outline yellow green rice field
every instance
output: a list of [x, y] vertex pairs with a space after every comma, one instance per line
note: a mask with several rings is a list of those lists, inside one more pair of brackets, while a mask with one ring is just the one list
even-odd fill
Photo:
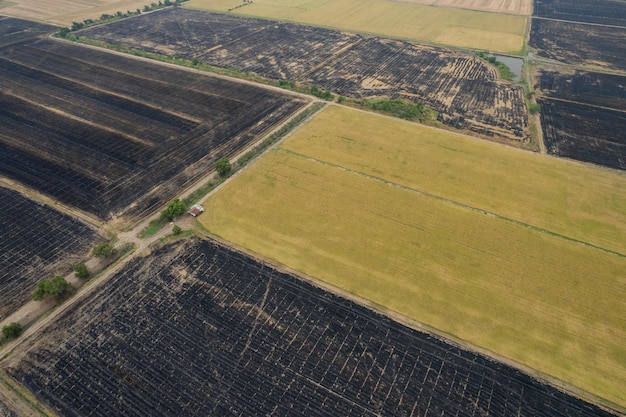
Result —
[[[626, 257], [552, 234], [551, 221], [563, 217], [560, 233], [575, 234], [576, 214], [561, 205], [576, 205], [602, 229], [619, 228], [613, 233], [595, 234], [595, 244], [622, 251], [626, 218], [621, 201], [626, 178], [617, 174], [496, 145], [392, 119], [333, 106], [228, 183], [204, 203], [207, 211], [199, 218], [204, 226], [216, 235], [391, 310], [509, 358], [626, 407], [626, 301]], [[542, 224], [534, 229], [511, 218]], [[603, 206], [608, 200], [614, 207]]]
[[288, 21], [352, 31], [369, 33], [418, 41], [423, 41], [460, 47], [479, 49], [508, 53], [520, 53], [523, 47], [526, 22], [525, 16], [431, 6], [384, 0], [259, 0], [247, 3], [240, 0], [191, 0], [186, 7], [234, 13], [263, 18]]

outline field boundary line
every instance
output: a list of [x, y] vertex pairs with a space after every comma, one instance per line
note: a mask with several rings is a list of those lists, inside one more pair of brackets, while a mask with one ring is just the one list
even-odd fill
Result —
[[626, 258], [626, 254], [608, 249], [558, 233], [489, 211], [440, 196], [406, 186], [378, 177], [318, 159], [286, 149], [277, 147], [276, 149], [287, 154], [305, 159], [347, 172], [352, 174], [397, 188], [402, 190], [407, 191], [426, 197], [481, 214], [551, 236], [565, 240], [609, 254], [623, 258]]

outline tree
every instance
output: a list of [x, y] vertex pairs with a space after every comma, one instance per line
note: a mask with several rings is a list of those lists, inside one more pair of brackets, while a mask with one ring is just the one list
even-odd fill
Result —
[[76, 277], [80, 279], [86, 279], [90, 277], [90, 273], [88, 269], [85, 264], [86, 263], [80, 263], [75, 265], [74, 264], [73, 268]]
[[216, 170], [221, 177], [225, 177], [229, 175], [232, 169], [232, 167], [228, 159], [224, 158], [219, 160], [218, 160], [216, 164]]
[[92, 254], [97, 257], [103, 258], [107, 258], [112, 256], [116, 254], [117, 250], [115, 249], [111, 243], [107, 243], [106, 242], [96, 245], [92, 250]]
[[68, 291], [71, 286], [62, 276], [56, 276], [49, 279], [44, 279], [39, 281], [35, 290], [32, 295], [33, 300], [37, 301], [45, 298], [52, 297], [59, 297], [63, 295]]
[[59, 36], [64, 38], [71, 32], [70, 28], [66, 27], [64, 27], [59, 30]]
[[18, 323], [14, 322], [4, 326], [3, 325], [2, 332], [5, 339], [10, 339], [17, 338], [22, 332], [22, 326]]
[[186, 207], [184, 203], [180, 199], [175, 199], [169, 203], [166, 209], [161, 212], [161, 219], [171, 221], [175, 218], [185, 213]]
[[172, 232], [174, 236], [179, 235], [182, 231], [182, 230], [178, 225], [174, 225], [172, 229]]

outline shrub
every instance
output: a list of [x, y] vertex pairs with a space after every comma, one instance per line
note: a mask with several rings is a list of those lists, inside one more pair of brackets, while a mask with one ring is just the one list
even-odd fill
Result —
[[73, 268], [76, 277], [80, 279], [86, 279], [90, 277], [90, 273], [88, 269], [84, 263], [81, 263], [74, 265]]
[[2, 327], [2, 332], [5, 339], [10, 339], [17, 338], [22, 332], [22, 326], [18, 323], [14, 322]]
[[36, 301], [51, 297], [59, 297], [65, 294], [70, 289], [71, 285], [66, 281], [64, 277], [60, 276], [56, 276], [49, 279], [44, 279], [39, 281], [35, 290], [32, 295], [32, 299]]

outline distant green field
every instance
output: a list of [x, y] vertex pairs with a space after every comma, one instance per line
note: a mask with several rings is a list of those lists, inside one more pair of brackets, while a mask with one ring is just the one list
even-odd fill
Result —
[[523, 47], [526, 22], [526, 17], [522, 16], [449, 8], [427, 6], [384, 0], [256, 0], [247, 4], [239, 0], [191, 0], [185, 7], [228, 12], [270, 19], [283, 20], [359, 32], [364, 32], [419, 41], [424, 41], [462, 47], [510, 53], [520, 53]]
[[[481, 200], [507, 214], [530, 212], [532, 219], [571, 217], [573, 212], [556, 207], [572, 201], [602, 220], [604, 206], [587, 207], [591, 201], [577, 202], [566, 197], [570, 178], [575, 189], [595, 188], [604, 180], [620, 185], [606, 200], [619, 202], [626, 180], [623, 176], [471, 139], [383, 117], [332, 107], [231, 181], [204, 203], [207, 210], [200, 219], [206, 228], [222, 238], [423, 323], [524, 364], [626, 407], [626, 302], [626, 258], [586, 246], [460, 205]], [[523, 182], [516, 164], [528, 164], [530, 186], [523, 191], [512, 188]], [[624, 213], [613, 210], [606, 220], [624, 229]], [[421, 194], [427, 181], [434, 194], [444, 194], [452, 201]], [[553, 199], [548, 198], [549, 183], [562, 188]], [[580, 195], [601, 195], [603, 191], [587, 190]], [[625, 242], [616, 240], [612, 247], [621, 247]], [[377, 138], [381, 128], [388, 139]], [[534, 187], [541, 192], [531, 199]], [[589, 183], [577, 183], [587, 175]]]

